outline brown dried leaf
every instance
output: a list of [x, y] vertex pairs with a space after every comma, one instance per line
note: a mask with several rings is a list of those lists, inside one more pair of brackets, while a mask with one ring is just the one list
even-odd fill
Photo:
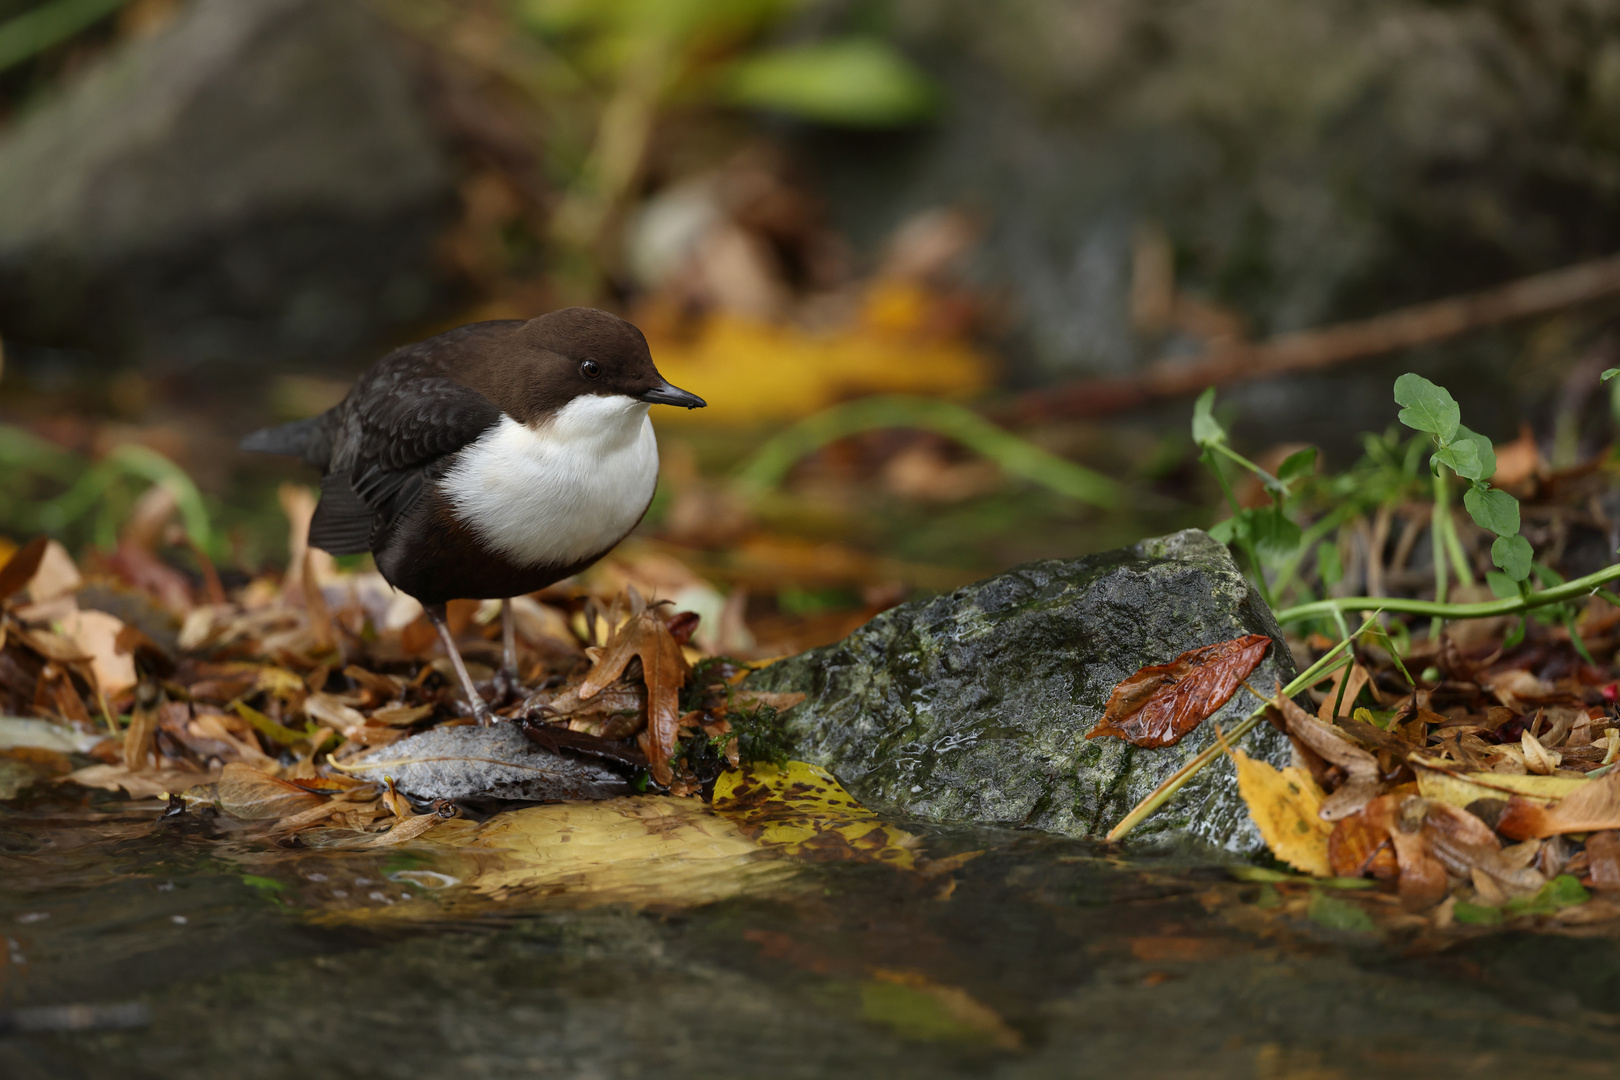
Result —
[[368, 847], [381, 847], [402, 844], [418, 838], [446, 820], [434, 812], [401, 819], [387, 831], [378, 835], [369, 841]]
[[[1340, 820], [1330, 835], [1328, 845], [1328, 858], [1333, 875], [1340, 877], [1358, 877], [1368, 874], [1386, 880], [1392, 880], [1399, 874], [1387, 828], [1372, 820], [1361, 810]], [[1380, 854], [1388, 857], [1380, 860]]]
[[371, 715], [371, 720], [375, 723], [400, 727], [412, 725], [429, 716], [433, 713], [435, 706], [431, 703], [417, 706], [395, 705], [375, 710]]
[[1279, 691], [1271, 702], [1282, 714], [1287, 734], [1327, 761], [1345, 770], [1348, 780], [1323, 801], [1319, 815], [1326, 821], [1338, 821], [1358, 811], [1379, 794], [1382, 779], [1376, 758], [1341, 734], [1333, 727], [1310, 715]]
[[1516, 795], [1511, 797], [1497, 824], [1497, 831], [1512, 839], [1525, 839], [1560, 834], [1620, 829], [1620, 770], [1598, 779], [1581, 782], [1576, 789], [1549, 807]]
[[1174, 745], [1191, 730], [1223, 706], [1260, 663], [1272, 641], [1266, 635], [1251, 635], [1187, 651], [1168, 664], [1146, 666], [1120, 683], [1112, 693], [1101, 721], [1087, 734], [1088, 739], [1112, 735], [1144, 748]]
[[633, 657], [641, 658], [647, 693], [647, 752], [649, 771], [658, 783], [667, 787], [674, 780], [669, 760], [675, 748], [679, 730], [679, 692], [690, 672], [681, 649], [664, 622], [653, 610], [642, 610], [619, 627], [600, 659], [579, 686], [578, 697], [588, 699], [599, 693], [620, 676]]
[[[1356, 663], [1347, 668], [1340, 668], [1332, 678], [1326, 689], [1326, 696], [1318, 709], [1318, 719], [1325, 723], [1331, 723], [1338, 717], [1346, 717], [1353, 714], [1356, 701], [1361, 692], [1369, 683], [1370, 675], [1361, 664]], [[1345, 688], [1341, 699], [1339, 689], [1348, 677], [1349, 682]], [[1336, 703], [1339, 708], [1335, 714]]]
[[1448, 882], [1445, 866], [1429, 851], [1423, 831], [1429, 808], [1428, 801], [1420, 797], [1391, 794], [1374, 799], [1364, 810], [1370, 826], [1387, 831], [1399, 865], [1399, 894], [1403, 908], [1409, 911], [1423, 910], [1440, 902], [1447, 892]]
[[1620, 832], [1606, 830], [1593, 833], [1588, 838], [1585, 846], [1590, 886], [1602, 890], [1620, 890]]
[[217, 793], [220, 809], [230, 816], [246, 820], [285, 818], [306, 811], [327, 801], [323, 796], [316, 795], [261, 771], [239, 763], [232, 763], [225, 766], [218, 782]]
[[183, 768], [148, 770], [131, 770], [123, 765], [99, 764], [80, 769], [61, 778], [65, 782], [71, 781], [82, 786], [114, 791], [123, 790], [133, 798], [158, 798], [170, 793], [178, 793], [216, 780], [219, 774]]
[[0, 603], [9, 600], [26, 586], [35, 575], [45, 554], [49, 538], [41, 534], [27, 544], [15, 551], [0, 570]]

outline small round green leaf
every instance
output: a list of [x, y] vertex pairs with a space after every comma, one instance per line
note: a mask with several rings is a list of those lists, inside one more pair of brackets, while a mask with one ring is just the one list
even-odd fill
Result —
[[1467, 440], [1458, 440], [1452, 444], [1436, 450], [1431, 458], [1432, 462], [1448, 466], [1458, 475], [1473, 479], [1483, 468], [1475, 444]]
[[1394, 387], [1394, 396], [1397, 403], [1403, 406], [1397, 418], [1406, 426], [1435, 435], [1445, 444], [1455, 435], [1460, 422], [1460, 409], [1448, 391], [1419, 375], [1408, 373], [1397, 378]]
[[1620, 374], [1620, 368], [1611, 368], [1605, 370], [1600, 377], [1600, 382], [1606, 382]]
[[1516, 582], [1526, 580], [1530, 574], [1533, 558], [1533, 552], [1529, 541], [1521, 535], [1508, 537], [1498, 537], [1492, 544], [1491, 553], [1493, 561], [1511, 579]]
[[1500, 537], [1508, 537], [1518, 534], [1520, 526], [1520, 508], [1517, 500], [1506, 492], [1496, 489], [1471, 488], [1464, 494], [1464, 506], [1476, 524]]
[[1459, 423], [1453, 444], [1459, 446], [1469, 442], [1473, 445], [1478, 462], [1475, 472], [1467, 473], [1459, 471], [1459, 474], [1476, 481], [1488, 481], [1496, 472], [1496, 459], [1493, 446], [1490, 440]]
[[1289, 455], [1277, 469], [1277, 479], [1287, 482], [1300, 477], [1312, 475], [1316, 468], [1317, 451], [1316, 447], [1307, 447]]

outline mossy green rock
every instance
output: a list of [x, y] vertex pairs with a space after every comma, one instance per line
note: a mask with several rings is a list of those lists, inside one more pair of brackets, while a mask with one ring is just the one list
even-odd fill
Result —
[[[829, 769], [870, 807], [926, 821], [1034, 828], [1074, 836], [1100, 836], [1154, 788], [1256, 706], [1256, 698], [1244, 689], [1176, 746], [1142, 750], [1114, 737], [1087, 740], [1116, 684], [1143, 666], [1166, 662], [1191, 649], [1255, 632], [1275, 640], [1249, 684], [1266, 691], [1296, 672], [1272, 613], [1237, 569], [1225, 547], [1197, 529], [1078, 559], [1035, 562], [933, 599], [910, 603], [883, 613], [842, 641], [775, 664], [749, 679], [750, 689], [806, 692], [808, 700], [785, 714], [798, 756]], [[1195, 840], [1249, 853], [1263, 847], [1239, 796], [1231, 763], [1224, 758], [1203, 771], [1132, 837], [1167, 843]], [[1286, 739], [1264, 724], [1243, 743], [1247, 752], [1282, 766], [1289, 758]]]

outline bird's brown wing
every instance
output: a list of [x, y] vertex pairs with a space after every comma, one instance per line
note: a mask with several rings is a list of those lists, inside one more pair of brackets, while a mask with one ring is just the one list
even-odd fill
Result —
[[322, 495], [310, 527], [309, 543], [333, 554], [354, 554], [373, 549], [447, 466], [448, 457], [477, 439], [501, 419], [501, 410], [481, 394], [447, 376], [456, 369], [457, 356], [520, 323], [508, 322], [467, 326], [391, 354], [365, 373], [342, 406], [331, 458], [322, 478]]

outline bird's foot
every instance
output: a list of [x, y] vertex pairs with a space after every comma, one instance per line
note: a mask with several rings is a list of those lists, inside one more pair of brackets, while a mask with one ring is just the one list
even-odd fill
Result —
[[502, 705], [518, 700], [523, 691], [520, 677], [516, 669], [503, 666], [496, 671], [491, 681], [491, 698]]
[[470, 702], [470, 711], [478, 726], [486, 727], [493, 725], [499, 718], [484, 700], [482, 696], [475, 693]]

